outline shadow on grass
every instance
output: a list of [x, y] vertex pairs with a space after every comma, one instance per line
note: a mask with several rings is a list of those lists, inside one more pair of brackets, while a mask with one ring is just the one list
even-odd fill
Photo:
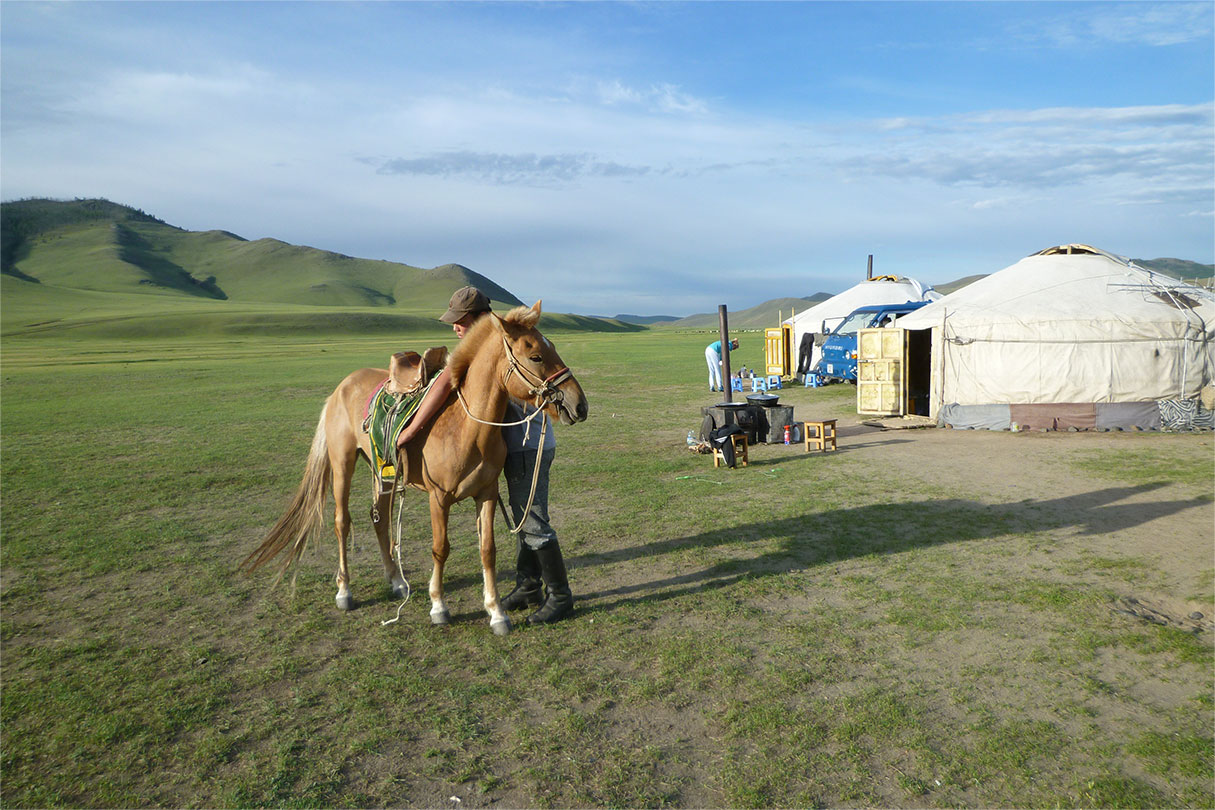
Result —
[[[751, 467], [767, 467], [796, 462], [813, 463], [823, 460], [829, 460], [833, 457], [844, 456], [859, 450], [868, 450], [877, 447], [908, 443], [910, 439], [887, 439], [879, 441], [839, 444], [836, 450], [823, 451], [817, 450], [805, 451], [798, 442], [793, 443], [800, 446], [790, 448], [798, 452], [792, 454], [781, 445], [782, 455], [768, 456], [762, 453], [763, 444], [749, 446], [750, 452], [756, 454], [750, 461]], [[709, 469], [712, 469], [711, 455], [705, 455]]]
[[[776, 575], [871, 555], [895, 554], [919, 548], [998, 537], [1009, 534], [1074, 529], [1089, 536], [1125, 529], [1207, 502], [1203, 498], [1145, 503], [1117, 503], [1130, 497], [1154, 490], [1164, 485], [1155, 483], [1129, 487], [1118, 487], [1052, 499], [994, 506], [957, 499], [877, 504], [805, 514], [798, 517], [724, 527], [701, 533], [569, 558], [568, 564], [575, 572], [601, 565], [654, 559], [662, 555], [743, 543], [749, 540], [764, 541], [768, 550], [753, 557], [733, 558], [689, 572], [629, 585], [578, 594], [581, 604], [590, 610], [608, 611], [628, 602], [666, 600], [710, 588], [725, 588], [744, 579]], [[774, 538], [778, 547], [769, 547]]]

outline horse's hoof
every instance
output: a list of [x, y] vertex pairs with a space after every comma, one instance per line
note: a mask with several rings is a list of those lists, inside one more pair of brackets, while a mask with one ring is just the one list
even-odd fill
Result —
[[451, 616], [448, 610], [444, 610], [439, 612], [431, 613], [430, 616], [432, 624], [438, 626], [443, 626], [451, 624]]
[[494, 634], [498, 636], [505, 636], [510, 634], [512, 630], [512, 625], [509, 618], [504, 618], [500, 621], [491, 621], [491, 629]]
[[408, 586], [404, 584], [394, 584], [392, 587], [392, 593], [394, 598], [403, 600], [409, 598], [410, 594], [410, 590]]
[[351, 611], [354, 607], [354, 599], [348, 594], [340, 594], [335, 597], [336, 604], [339, 609], [343, 611]]

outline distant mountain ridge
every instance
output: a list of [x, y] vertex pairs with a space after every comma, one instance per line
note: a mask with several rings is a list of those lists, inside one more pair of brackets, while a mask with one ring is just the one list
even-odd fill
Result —
[[630, 323], [640, 325], [648, 325], [679, 320], [679, 316], [658, 315], [648, 316], [628, 314], [618, 314], [614, 316], [601, 316], [626, 323]]
[[[772, 299], [745, 309], [726, 312], [730, 329], [757, 329], [776, 325], [795, 311], [801, 311], [832, 297], [831, 293], [819, 292], [811, 296], [794, 298], [790, 297]], [[716, 328], [719, 323], [718, 312], [695, 314], [663, 324], [679, 328]]]
[[58, 200], [32, 199], [0, 203], [0, 271], [24, 280], [67, 289], [229, 299], [246, 302], [344, 306], [390, 307], [415, 311], [442, 312], [453, 289], [473, 284], [502, 308], [522, 305], [520, 299], [487, 277], [457, 263], [426, 269], [392, 262], [362, 259], [267, 238], [250, 241], [225, 230], [186, 231], [134, 208], [103, 200]]
[[944, 284], [933, 285], [934, 290], [944, 296], [963, 288], [987, 276], [989, 274], [976, 274], [963, 277]]
[[1159, 258], [1151, 260], [1137, 259], [1130, 260], [1143, 268], [1150, 269], [1184, 281], [1200, 281], [1209, 280], [1215, 277], [1215, 264], [1203, 264], [1191, 261], [1172, 258]]

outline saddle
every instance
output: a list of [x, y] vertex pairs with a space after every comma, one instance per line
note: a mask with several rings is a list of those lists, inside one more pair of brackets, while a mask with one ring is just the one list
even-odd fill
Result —
[[389, 376], [377, 388], [367, 402], [362, 429], [369, 435], [372, 452], [372, 467], [376, 477], [378, 492], [389, 492], [397, 477], [395, 465], [396, 439], [412, 417], [434, 378], [447, 362], [448, 354], [446, 347], [431, 347], [423, 356], [411, 351], [399, 352], [392, 355], [389, 366]]
[[425, 386], [444, 366], [449, 354], [446, 346], [428, 348], [423, 356], [411, 351], [397, 352], [392, 355], [389, 366], [389, 376], [384, 388], [391, 394], [415, 394]]

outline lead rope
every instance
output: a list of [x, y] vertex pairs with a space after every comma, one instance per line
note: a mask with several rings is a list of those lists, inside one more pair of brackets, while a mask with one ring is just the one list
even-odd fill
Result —
[[404, 489], [404, 482], [407, 478], [402, 462], [407, 463], [407, 456], [402, 452], [403, 448], [398, 447], [396, 457], [396, 482], [391, 489], [388, 518], [391, 522], [395, 511], [394, 539], [393, 550], [399, 575], [405, 587], [405, 597], [398, 607], [394, 618], [381, 621], [381, 627], [398, 621], [402, 611], [411, 598], [412, 590], [408, 581], [404, 576], [401, 550], [403, 529], [403, 510], [394, 508], [398, 488]]
[[[498, 422], [483, 420], [473, 415], [463, 397], [463, 393], [458, 388], [457, 395], [459, 400], [469, 418], [481, 424], [504, 427], [509, 426], [515, 426], [530, 422], [540, 417], [542, 421], [537, 453], [527, 505], [520, 520], [514, 527], [509, 529], [511, 534], [518, 534], [534, 502], [542, 459], [543, 447], [548, 427], [548, 419], [544, 418], [544, 411], [538, 410], [520, 420], [512, 422]], [[498, 502], [502, 510], [503, 518], [509, 528], [511, 520], [507, 514], [499, 496]], [[525, 442], [530, 435], [530, 425], [529, 423]]]
[[[536, 457], [527, 505], [523, 511], [520, 519], [514, 527], [509, 529], [511, 534], [518, 534], [527, 518], [534, 502], [542, 460], [544, 442], [548, 426], [548, 420], [543, 418]], [[507, 517], [504, 506], [502, 507], [503, 516], [509, 528], [511, 520]], [[501, 507], [502, 501], [499, 495], [499, 506]]]

